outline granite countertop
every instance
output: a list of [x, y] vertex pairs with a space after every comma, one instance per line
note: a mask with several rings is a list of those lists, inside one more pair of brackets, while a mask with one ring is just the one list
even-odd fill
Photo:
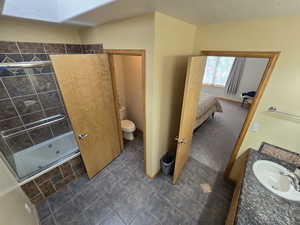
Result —
[[254, 174], [252, 167], [253, 163], [258, 160], [269, 160], [277, 163], [289, 169], [295, 169], [291, 165], [283, 161], [264, 154], [258, 152], [254, 150], [249, 150], [248, 158], [246, 166], [245, 175], [242, 182], [241, 192], [238, 205], [235, 223], [237, 225], [300, 225], [300, 202], [293, 201], [287, 200], [278, 196], [274, 194], [263, 186], [257, 179]]

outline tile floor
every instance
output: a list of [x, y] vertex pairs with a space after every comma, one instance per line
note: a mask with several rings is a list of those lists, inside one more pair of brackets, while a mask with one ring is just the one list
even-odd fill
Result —
[[71, 183], [64, 189], [54, 194], [45, 202], [38, 206], [38, 211], [42, 225], [160, 225], [223, 225], [229, 208], [232, 195], [233, 188], [231, 184], [224, 181], [221, 174], [218, 173], [194, 159], [190, 158], [177, 185], [172, 185], [170, 178], [161, 175], [155, 179], [150, 179], [146, 177], [143, 171], [143, 147], [141, 138], [137, 138], [134, 142], [127, 143], [125, 150], [122, 154], [92, 180], [83, 177]]

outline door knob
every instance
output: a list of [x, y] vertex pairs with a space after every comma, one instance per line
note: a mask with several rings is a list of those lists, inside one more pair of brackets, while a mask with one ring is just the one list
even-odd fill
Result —
[[186, 144], [186, 141], [183, 139], [176, 137], [175, 136], [175, 141], [179, 144]]
[[83, 133], [83, 134], [78, 135], [78, 138], [81, 140], [87, 137], [89, 135], [87, 133]]

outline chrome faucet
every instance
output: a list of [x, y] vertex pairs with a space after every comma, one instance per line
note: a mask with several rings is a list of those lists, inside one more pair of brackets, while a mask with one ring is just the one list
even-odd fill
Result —
[[280, 175], [285, 176], [287, 176], [289, 179], [292, 185], [297, 192], [300, 192], [300, 178], [294, 173], [296, 172], [288, 171], [284, 172], [280, 171]]

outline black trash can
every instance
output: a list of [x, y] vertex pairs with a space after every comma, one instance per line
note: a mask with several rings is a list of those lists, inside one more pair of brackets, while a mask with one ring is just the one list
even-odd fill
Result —
[[168, 176], [172, 174], [174, 170], [175, 160], [175, 154], [171, 152], [166, 153], [160, 160], [161, 170], [164, 175]]

